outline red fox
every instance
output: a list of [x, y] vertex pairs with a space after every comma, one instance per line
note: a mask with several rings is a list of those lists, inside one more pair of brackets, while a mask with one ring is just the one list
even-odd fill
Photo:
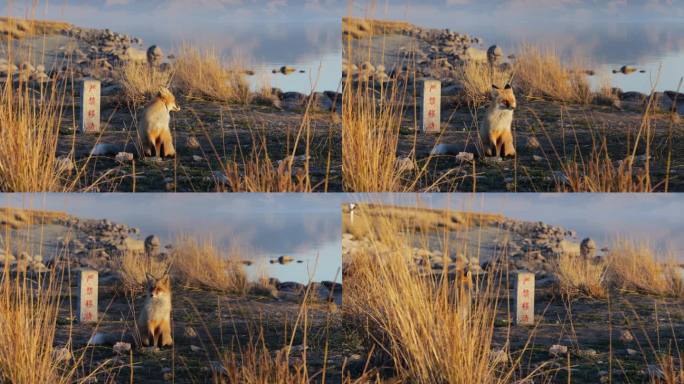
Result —
[[513, 116], [513, 112], [516, 107], [516, 99], [510, 84], [506, 84], [502, 90], [495, 85], [492, 85], [494, 97], [494, 101], [488, 109], [486, 113], [484, 122], [480, 130], [480, 136], [486, 156], [515, 156], [516, 152], [513, 143], [513, 138], [511, 128]]
[[171, 334], [171, 283], [168, 274], [158, 280], [148, 274], [148, 290], [146, 299], [138, 321], [143, 346], [151, 346], [162, 347], [171, 346], [173, 342]]
[[175, 156], [175, 151], [169, 126], [170, 120], [170, 111], [180, 111], [173, 94], [167, 88], [161, 87], [157, 95], [144, 109], [142, 119], [139, 125], [138, 133], [142, 141], [143, 152], [145, 156], [152, 156], [153, 148], [157, 157], [171, 157]]

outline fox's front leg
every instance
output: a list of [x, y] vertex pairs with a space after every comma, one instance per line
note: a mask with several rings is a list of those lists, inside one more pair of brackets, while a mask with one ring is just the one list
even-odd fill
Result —
[[173, 345], [173, 342], [171, 332], [171, 326], [170, 321], [166, 321], [161, 324], [159, 331], [160, 338], [159, 345], [161, 347], [168, 347]]

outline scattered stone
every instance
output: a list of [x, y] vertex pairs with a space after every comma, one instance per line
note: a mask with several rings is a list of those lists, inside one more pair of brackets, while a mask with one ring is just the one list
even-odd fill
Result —
[[583, 258], [588, 259], [593, 258], [595, 257], [596, 247], [597, 249], [595, 242], [590, 238], [584, 238], [580, 244], [580, 254]]
[[113, 348], [114, 352], [121, 355], [122, 354], [129, 353], [131, 350], [131, 344], [126, 342], [118, 342], [113, 345]]
[[540, 144], [537, 138], [533, 136], [530, 136], [527, 141], [527, 143], [526, 145], [528, 149], [536, 149], [540, 148]]
[[633, 341], [634, 340], [634, 336], [632, 334], [629, 330], [624, 330], [621, 332], [620, 339], [623, 343], [629, 343]]
[[135, 156], [131, 153], [127, 152], [118, 152], [115, 157], [116, 161], [121, 163], [132, 162], [134, 157]]
[[196, 149], [200, 148], [200, 144], [198, 140], [195, 136], [189, 136], [187, 139], [186, 143], [188, 147], [192, 149]]
[[294, 259], [292, 256], [285, 255], [281, 255], [283, 256], [278, 257], [277, 262], [280, 264], [286, 264], [290, 263], [295, 260]]
[[159, 65], [163, 59], [164, 55], [162, 49], [156, 45], [151, 45], [148, 49], [146, 53], [146, 59], [149, 65], [155, 67], [159, 66]]
[[563, 345], [562, 345], [555, 344], [550, 347], [549, 351], [550, 355], [554, 356], [555, 357], [567, 355], [568, 351], [568, 347]]

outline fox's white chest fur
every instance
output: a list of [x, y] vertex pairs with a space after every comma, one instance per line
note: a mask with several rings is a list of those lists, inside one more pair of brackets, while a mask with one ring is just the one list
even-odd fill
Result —
[[501, 109], [498, 104], [489, 108], [485, 116], [485, 120], [481, 130], [482, 136], [487, 136], [490, 134], [495, 134], [499, 135], [506, 131], [510, 131], [511, 129], [513, 118], [513, 110], [509, 109]]
[[170, 121], [170, 114], [168, 110], [163, 106], [154, 105], [144, 111], [143, 120], [143, 125], [147, 133], [157, 136], [164, 130], [168, 130]]
[[165, 294], [157, 297], [150, 296], [146, 298], [143, 314], [145, 320], [149, 321], [151, 320], [156, 321], [167, 320], [170, 318], [171, 308], [171, 298], [169, 294]]

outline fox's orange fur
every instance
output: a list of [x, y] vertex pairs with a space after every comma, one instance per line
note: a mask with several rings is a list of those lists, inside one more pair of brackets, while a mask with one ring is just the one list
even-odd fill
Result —
[[503, 90], [493, 85], [493, 94], [494, 98], [493, 102], [486, 112], [485, 118], [480, 131], [480, 135], [484, 150], [485, 156], [515, 156], [516, 152], [514, 147], [511, 127], [513, 118], [513, 112], [517, 106], [516, 99], [510, 84], [506, 84]]
[[162, 87], [155, 98], [145, 107], [139, 129], [139, 135], [142, 142], [144, 156], [152, 156], [153, 149], [156, 157], [170, 157], [175, 156], [175, 150], [173, 144], [173, 140], [169, 126], [170, 120], [170, 111], [180, 111], [174, 96], [167, 88]]
[[149, 346], [164, 347], [173, 345], [171, 326], [171, 284], [169, 276], [167, 275], [159, 280], [148, 276], [148, 291], [144, 306], [140, 314], [138, 325], [140, 329], [140, 333], [143, 346]]

